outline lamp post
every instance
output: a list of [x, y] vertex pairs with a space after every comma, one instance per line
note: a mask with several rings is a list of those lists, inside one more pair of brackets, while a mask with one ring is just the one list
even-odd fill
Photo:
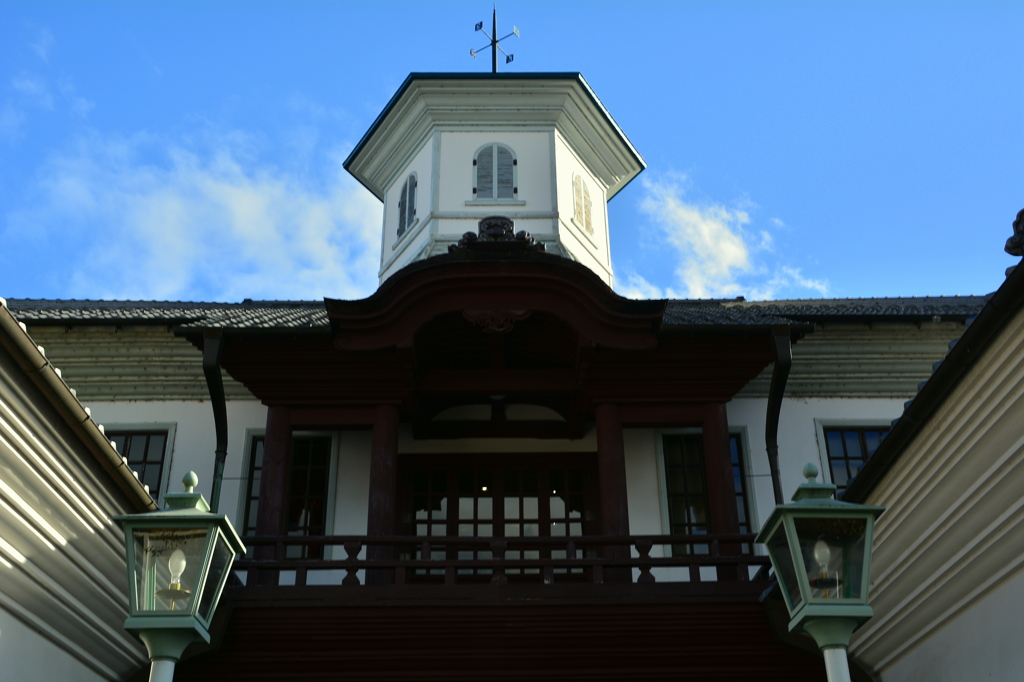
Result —
[[790, 615], [789, 631], [804, 631], [815, 639], [824, 656], [829, 682], [850, 682], [850, 675], [846, 652], [852, 632], [873, 615], [868, 599], [872, 539], [875, 519], [884, 511], [885, 507], [861, 505], [834, 500], [835, 485], [815, 482], [819, 470], [812, 464], [807, 464], [802, 472], [808, 480], [799, 486], [790, 503], [776, 506], [755, 541], [765, 544]]
[[194, 472], [189, 472], [182, 480], [184, 492], [166, 494], [165, 500], [169, 508], [163, 511], [113, 517], [122, 525], [125, 533], [130, 609], [124, 628], [139, 636], [146, 646], [151, 660], [150, 682], [172, 682], [175, 665], [188, 645], [197, 641], [210, 642], [209, 626], [235, 557], [246, 550], [227, 517], [209, 513], [210, 507], [200, 493], [193, 492], [199, 480]]

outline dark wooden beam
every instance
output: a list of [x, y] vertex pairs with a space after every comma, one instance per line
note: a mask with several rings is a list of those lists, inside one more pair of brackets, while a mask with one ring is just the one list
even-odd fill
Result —
[[[597, 406], [595, 410], [598, 450], [598, 477], [601, 521], [600, 530], [602, 535], [628, 535], [629, 527], [624, 444], [621, 421], [617, 404], [605, 403]], [[632, 577], [630, 569], [608, 569], [604, 580], [608, 582], [631, 582]], [[629, 555], [629, 547], [605, 547], [606, 556], [616, 558]]]
[[[739, 533], [739, 527], [736, 495], [731, 460], [727, 414], [725, 403], [708, 405], [702, 431], [710, 517], [710, 530], [712, 534]], [[724, 570], [719, 570], [719, 580], [736, 580], [740, 578], [734, 570]], [[736, 545], [722, 545], [722, 554], [738, 554], [741, 548]]]
[[[292, 429], [289, 408], [285, 406], [273, 405], [268, 408], [256, 528], [256, 535], [279, 535], [286, 532], [286, 498], [290, 468], [291, 444]], [[257, 558], [274, 558], [274, 547], [259, 547], [257, 551]], [[266, 575], [261, 574], [259, 582], [269, 584], [276, 584], [277, 579], [276, 572], [266, 572]]]
[[[370, 481], [367, 534], [373, 536], [385, 536], [397, 533], [398, 477], [398, 464], [397, 460], [399, 415], [398, 407], [392, 405], [381, 405], [376, 408], [371, 447]], [[378, 560], [390, 559], [391, 547], [372, 546], [367, 549], [367, 558]], [[367, 571], [367, 584], [384, 584], [390, 581], [391, 575], [378, 571]]]

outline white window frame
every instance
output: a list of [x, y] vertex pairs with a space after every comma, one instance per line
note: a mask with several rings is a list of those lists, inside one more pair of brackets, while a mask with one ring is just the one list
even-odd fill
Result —
[[[340, 444], [340, 434], [335, 431], [303, 430], [302, 431], [292, 431], [291, 438], [309, 438], [330, 437], [331, 441], [330, 450], [330, 458], [328, 470], [328, 488], [326, 504], [327, 508], [327, 515], [325, 519], [325, 535], [334, 535], [336, 504], [338, 467]], [[332, 560], [334, 547], [326, 546], [324, 553], [324, 560]]]
[[[406, 177], [400, 189], [399, 198], [397, 207], [398, 221], [396, 228], [396, 239], [392, 248], [396, 248], [399, 243], [417, 227], [420, 221], [417, 210], [418, 200], [418, 189], [419, 187], [418, 176], [416, 172], [411, 172]], [[412, 217], [408, 216], [409, 194], [408, 188], [411, 180], [415, 183], [411, 194], [413, 197], [413, 206]], [[403, 212], [406, 220], [406, 224], [403, 231], [399, 232], [402, 227]], [[403, 200], [405, 203], [403, 208]]]
[[[506, 205], [519, 206], [526, 205], [526, 201], [520, 200], [518, 190], [518, 156], [512, 147], [502, 142], [492, 141], [478, 147], [473, 154], [472, 179], [472, 198], [465, 202], [466, 206], [483, 205]], [[513, 198], [486, 197], [481, 199], [477, 192], [478, 185], [477, 176], [479, 167], [478, 160], [480, 153], [489, 147], [493, 148], [495, 152], [492, 156], [493, 169], [492, 184], [492, 194], [497, 194], [497, 148], [502, 147], [509, 151], [513, 159], [512, 174]]]
[[241, 493], [248, 493], [249, 466], [252, 455], [252, 445], [254, 438], [265, 437], [265, 428], [246, 428], [244, 442], [244, 448], [241, 461], [241, 467], [238, 490], [237, 512], [235, 525], [239, 532], [244, 532], [244, 525], [248, 496]]
[[816, 439], [819, 452], [819, 470], [823, 472], [822, 478], [823, 482], [834, 484], [824, 431], [825, 428], [847, 428], [892, 429], [891, 419], [880, 418], [876, 419], [868, 418], [814, 418]]
[[[656, 441], [656, 459], [662, 528], [662, 534], [671, 534], [671, 527], [668, 504], [667, 475], [664, 459], [664, 448], [663, 437], [667, 435], [688, 435], [703, 434], [703, 429], [699, 427], [682, 427], [684, 428], [661, 429], [655, 431]], [[746, 487], [748, 524], [753, 533], [760, 528], [756, 495], [754, 483], [755, 478], [751, 472], [750, 451], [748, 436], [748, 430], [746, 426], [730, 426], [729, 431], [730, 436], [738, 435], [740, 439]], [[755, 545], [755, 554], [760, 552]]]
[[[174, 447], [173, 447], [176, 431], [176, 422], [120, 422], [118, 423], [108, 423], [104, 425], [104, 434], [108, 440], [112, 440], [111, 436], [122, 433], [166, 431], [166, 438], [164, 455], [161, 470], [161, 488], [154, 497], [163, 502], [165, 494], [171, 490], [170, 474], [172, 465]], [[127, 453], [117, 452], [123, 459]]]

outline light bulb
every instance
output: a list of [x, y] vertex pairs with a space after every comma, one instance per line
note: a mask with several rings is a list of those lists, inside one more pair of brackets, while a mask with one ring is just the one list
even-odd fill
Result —
[[818, 540], [815, 545], [813, 551], [815, 559], [819, 566], [819, 570], [823, 573], [827, 573], [827, 567], [831, 557], [831, 550], [828, 544], [823, 540]]
[[170, 586], [180, 586], [180, 582], [181, 576], [185, 569], [187, 563], [185, 554], [180, 548], [173, 551], [168, 560], [168, 567], [171, 575]]

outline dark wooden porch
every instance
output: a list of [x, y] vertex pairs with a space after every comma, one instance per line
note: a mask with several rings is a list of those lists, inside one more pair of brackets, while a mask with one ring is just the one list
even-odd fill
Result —
[[[536, 538], [431, 538], [429, 548], [417, 537], [293, 537], [247, 538], [247, 544], [272, 548], [273, 558], [247, 559], [237, 563], [248, 584], [227, 588], [214, 625], [214, 641], [207, 647], [191, 649], [177, 670], [180, 680], [483, 680], [825, 680], [821, 658], [777, 639], [761, 596], [770, 583], [763, 569], [768, 558], [748, 553], [753, 535]], [[367, 560], [359, 558], [367, 546], [380, 546], [395, 558]], [[383, 584], [367, 585], [362, 577], [376, 570], [388, 577]], [[458, 552], [485, 550], [491, 558], [458, 559]], [[287, 558], [299, 550], [328, 558]]]

